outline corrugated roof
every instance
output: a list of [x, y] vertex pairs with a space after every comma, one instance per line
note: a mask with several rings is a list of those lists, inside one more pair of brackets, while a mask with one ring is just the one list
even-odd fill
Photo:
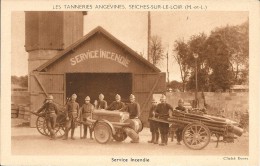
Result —
[[160, 72], [160, 69], [159, 69], [137, 53], [115, 37], [100, 26], [98, 26], [90, 32], [74, 43], [68, 47], [64, 50], [59, 53], [51, 59], [36, 69], [36, 71], [42, 71], [49, 66], [67, 54], [71, 51], [72, 51], [82, 43], [84, 42], [97, 33], [101, 33], [117, 44], [129, 53], [146, 65], [152, 69], [156, 72]]

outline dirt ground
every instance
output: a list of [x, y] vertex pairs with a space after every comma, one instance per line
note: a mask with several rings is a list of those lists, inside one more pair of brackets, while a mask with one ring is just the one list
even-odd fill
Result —
[[216, 148], [216, 140], [213, 136], [210, 142], [207, 147], [202, 150], [192, 150], [188, 148], [182, 143], [182, 145], [176, 145], [176, 138], [172, 143], [169, 138], [168, 146], [160, 146], [152, 144], [146, 143], [150, 138], [150, 132], [148, 128], [144, 128], [144, 130], [139, 134], [140, 138], [140, 143], [136, 144], [129, 143], [131, 138], [128, 138], [124, 141], [119, 143], [119, 142], [112, 141], [106, 144], [100, 144], [93, 140], [87, 139], [83, 140], [79, 138], [79, 128], [77, 128], [75, 132], [76, 140], [66, 140], [58, 139], [54, 141], [45, 136], [41, 135], [36, 128], [24, 127], [17, 127], [13, 126], [11, 132], [11, 145], [12, 155], [137, 155], [150, 155], [167, 154], [168, 156], [181, 155], [196, 155], [233, 156], [247, 156], [249, 153], [249, 142], [248, 133], [244, 133], [242, 136], [235, 140], [235, 143], [228, 143], [220, 142], [218, 148]]

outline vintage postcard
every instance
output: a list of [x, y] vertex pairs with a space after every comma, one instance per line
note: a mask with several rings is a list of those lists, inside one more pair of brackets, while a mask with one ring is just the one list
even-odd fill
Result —
[[239, 166], [250, 165], [259, 165], [259, 103], [259, 46], [260, 42], [259, 1], [255, 0], [227, 1], [69, 1], [57, 1], [3, 0], [1, 7], [1, 151], [0, 165], [7, 165], [132, 165], [167, 165], [171, 166], [208, 165], [234, 165]]

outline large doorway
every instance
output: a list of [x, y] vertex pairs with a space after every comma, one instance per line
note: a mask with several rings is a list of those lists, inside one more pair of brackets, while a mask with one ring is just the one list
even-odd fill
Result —
[[93, 104], [94, 100], [98, 100], [98, 96], [100, 93], [104, 94], [105, 98], [109, 105], [112, 101], [116, 100], [115, 99], [115, 95], [117, 94], [121, 95], [122, 100], [123, 102], [127, 102], [130, 94], [132, 93], [132, 74], [130, 73], [67, 73], [66, 76], [66, 97], [70, 97], [73, 93], [76, 93], [78, 97], [77, 101], [81, 106], [84, 102], [84, 100], [86, 96], [90, 96], [91, 100], [91, 104], [92, 102]]

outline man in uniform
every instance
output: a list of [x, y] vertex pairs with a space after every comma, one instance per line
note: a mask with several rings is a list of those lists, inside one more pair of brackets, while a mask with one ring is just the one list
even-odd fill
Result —
[[[166, 103], [166, 96], [164, 95], [162, 95], [160, 99], [161, 103], [158, 104], [155, 110], [155, 116], [160, 119], [165, 120], [167, 120], [169, 117], [169, 112], [174, 110], [170, 104]], [[161, 144], [158, 145], [163, 146], [167, 145], [168, 139], [169, 125], [168, 123], [158, 122], [160, 132], [161, 136]]]
[[71, 138], [72, 140], [76, 139], [74, 137], [74, 131], [76, 126], [76, 122], [78, 117], [79, 111], [79, 105], [76, 101], [77, 95], [75, 94], [73, 94], [71, 98], [71, 101], [68, 102], [66, 108], [65, 112], [66, 116], [66, 125], [64, 140], [67, 140], [68, 139], [68, 135], [70, 128], [71, 130]]
[[96, 109], [106, 109], [107, 107], [107, 103], [104, 99], [104, 95], [102, 94], [99, 95], [99, 100], [97, 102]]
[[115, 100], [117, 101], [113, 101], [107, 108], [107, 110], [118, 110], [122, 109], [125, 105], [122, 101], [121, 103], [121, 96], [117, 94], [115, 97]]
[[[185, 107], [184, 106], [183, 107], [184, 103], [183, 99], [179, 99], [178, 104], [178, 105], [175, 109], [175, 110], [185, 113], [187, 113], [187, 111]], [[180, 142], [182, 141], [182, 133], [183, 129], [179, 128], [178, 127], [176, 131], [177, 143], [178, 145], [182, 145], [181, 144]]]
[[[122, 108], [118, 110], [121, 111], [130, 113], [129, 114], [129, 118], [132, 119], [138, 119], [140, 115], [140, 107], [139, 102], [138, 104], [135, 100], [135, 97], [132, 93], [129, 98], [130, 101], [131, 102]], [[133, 137], [135, 136], [131, 134], [134, 134], [129, 132], [128, 134], [130, 134], [129, 136], [132, 138], [131, 143], [138, 143], [139, 141], [139, 137], [138, 135], [134, 135], [137, 137]]]
[[129, 113], [129, 118], [131, 119], [138, 118], [140, 115], [140, 107], [139, 102], [138, 104], [135, 100], [135, 97], [132, 93], [129, 98], [130, 99], [130, 103], [123, 107], [124, 108], [119, 109], [119, 111], [124, 111]]
[[91, 116], [92, 111], [94, 110], [94, 106], [90, 103], [90, 97], [88, 95], [85, 99], [85, 102], [80, 109], [80, 113], [79, 118], [80, 116], [85, 124], [84, 125], [84, 133], [83, 137], [80, 138], [82, 139], [86, 139], [87, 135], [87, 128], [89, 128], [90, 135], [90, 139], [94, 139], [92, 137], [92, 132], [93, 132], [89, 125], [86, 124], [87, 120], [87, 117]]
[[50, 95], [46, 98], [46, 101], [44, 105], [38, 110], [37, 111], [38, 114], [44, 111], [45, 111], [45, 116], [47, 127], [50, 132], [51, 139], [54, 140], [56, 139], [55, 129], [56, 121], [57, 116], [58, 112], [57, 106], [53, 103], [53, 97], [54, 96]]
[[[158, 123], [154, 121], [148, 119], [148, 120], [150, 124], [150, 131], [152, 135], [152, 139], [149, 141], [147, 142], [150, 143], [158, 144], [159, 134]], [[156, 100], [154, 99], [152, 99], [152, 105], [150, 109], [149, 116], [149, 118], [153, 118], [155, 116], [155, 112], [157, 104]]]

